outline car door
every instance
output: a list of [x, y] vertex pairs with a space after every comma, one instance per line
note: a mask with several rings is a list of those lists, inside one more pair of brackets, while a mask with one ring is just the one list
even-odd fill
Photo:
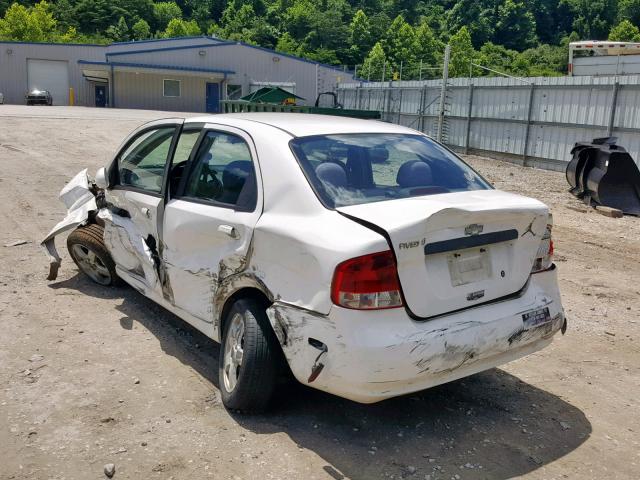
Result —
[[215, 298], [221, 284], [230, 277], [243, 271], [246, 267], [254, 228], [261, 213], [262, 205], [261, 185], [255, 147], [249, 135], [242, 130], [215, 125], [206, 125], [194, 150], [176, 192], [171, 195], [165, 208], [162, 232], [163, 260], [167, 270], [167, 282], [172, 294], [172, 305], [190, 314], [184, 318], [214, 339], [218, 337], [213, 325], [217, 314]]
[[164, 205], [163, 196], [167, 187], [166, 179], [169, 168], [169, 161], [183, 121], [182, 119], [168, 119], [147, 124], [128, 138], [109, 169], [110, 188], [104, 193], [108, 208], [100, 211], [100, 217], [104, 223], [104, 241], [115, 262], [119, 276], [136, 288], [151, 297], [163, 297], [160, 279], [159, 234]]

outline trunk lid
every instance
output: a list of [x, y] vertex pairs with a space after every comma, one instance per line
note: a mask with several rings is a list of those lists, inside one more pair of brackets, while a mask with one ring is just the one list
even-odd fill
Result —
[[341, 207], [336, 210], [356, 219], [370, 223], [387, 232], [398, 262], [398, 274], [407, 305], [414, 315], [425, 318], [457, 310], [503, 297], [518, 291], [527, 283], [548, 219], [548, 207], [537, 200], [496, 190], [473, 191], [427, 196]]

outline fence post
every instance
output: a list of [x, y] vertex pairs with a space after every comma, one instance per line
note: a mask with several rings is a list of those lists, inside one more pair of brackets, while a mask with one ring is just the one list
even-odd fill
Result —
[[470, 78], [469, 89], [469, 93], [468, 110], [466, 127], [465, 142], [465, 154], [469, 154], [470, 133], [472, 113], [474, 85]]
[[616, 81], [613, 86], [612, 97], [609, 120], [608, 124], [607, 135], [609, 137], [612, 135], [614, 127], [615, 118], [617, 107], [617, 100], [619, 89], [619, 83], [620, 82]]
[[525, 129], [524, 143], [522, 155], [523, 166], [527, 166], [527, 155], [530, 133], [531, 122], [533, 101], [534, 98], [535, 84], [532, 82], [529, 93], [529, 97], [527, 111], [527, 119]]
[[443, 130], [444, 126], [446, 91], [448, 79], [448, 75], [450, 55], [451, 49], [450, 45], [446, 45], [445, 49], [444, 58], [444, 65], [443, 70], [441, 92], [440, 99], [437, 133], [436, 139], [438, 142], [442, 142]]
[[419, 128], [420, 132], [425, 133], [424, 130], [425, 111], [426, 93], [426, 89], [427, 89], [426, 85], [423, 85], [421, 92], [420, 105], [418, 113], [419, 115]]
[[399, 102], [397, 120], [396, 124], [400, 125], [402, 109], [403, 94], [403, 90], [402, 87], [399, 87]]

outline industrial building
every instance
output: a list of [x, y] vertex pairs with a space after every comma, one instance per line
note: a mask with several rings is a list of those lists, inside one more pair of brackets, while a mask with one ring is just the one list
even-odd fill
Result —
[[337, 68], [245, 43], [226, 41], [212, 37], [201, 36], [116, 43], [109, 45], [0, 42], [0, 93], [4, 94], [5, 103], [24, 104], [26, 92], [32, 89], [47, 90], [51, 93], [54, 105], [73, 105], [217, 113], [221, 110], [220, 100], [239, 98], [265, 86], [279, 86], [305, 99], [302, 104], [312, 104], [320, 91], [333, 91], [338, 83], [353, 80], [353, 75]]

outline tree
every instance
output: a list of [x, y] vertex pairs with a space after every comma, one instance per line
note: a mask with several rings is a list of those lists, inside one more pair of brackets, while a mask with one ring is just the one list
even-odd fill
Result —
[[201, 34], [201, 31], [198, 25], [195, 21], [187, 21], [180, 19], [175, 18], [170, 20], [167, 27], [161, 35], [164, 38], [169, 38], [191, 36], [197, 36]]
[[143, 40], [147, 39], [151, 37], [151, 30], [149, 25], [144, 19], [140, 19], [132, 26], [131, 30], [134, 40]]
[[477, 56], [478, 62], [481, 65], [508, 74], [512, 73], [513, 65], [518, 56], [518, 51], [508, 49], [501, 45], [497, 45], [489, 42], [482, 46]]
[[116, 24], [109, 27], [106, 32], [107, 37], [116, 42], [128, 41], [130, 38], [129, 28], [123, 16], [121, 16]]
[[640, 0], [618, 0], [618, 21], [629, 20], [632, 24], [636, 25], [640, 24]]
[[[438, 39], [426, 21], [423, 21], [415, 31], [414, 52], [415, 64], [412, 70], [412, 74], [424, 77], [432, 76], [435, 71], [433, 67], [441, 66], [442, 54], [444, 46], [442, 42]], [[431, 67], [431, 69], [425, 69], [426, 74], [420, 74], [419, 70], [421, 63], [423, 67]]]
[[449, 43], [451, 47], [449, 70], [449, 75], [452, 77], [464, 77], [469, 75], [470, 64], [474, 60], [476, 53], [473, 47], [470, 34], [467, 28], [463, 26], [456, 34], [451, 37]]
[[367, 56], [360, 72], [361, 77], [375, 81], [380, 79], [382, 81], [383, 71], [386, 71], [386, 78], [389, 79], [389, 71], [386, 65], [386, 57], [384, 51], [380, 42], [377, 42]]
[[574, 17], [573, 28], [583, 40], [605, 40], [612, 26], [617, 15], [617, 0], [564, 0], [569, 5]]
[[611, 29], [608, 39], [612, 41], [635, 42], [640, 42], [640, 29], [634, 25], [628, 20], [624, 20], [618, 24], [618, 25]]
[[54, 40], [58, 37], [57, 24], [50, 11], [47, 1], [43, 1], [30, 8], [14, 3], [7, 9], [4, 16], [0, 21], [0, 40], [41, 42]]
[[415, 44], [416, 40], [415, 33], [412, 27], [400, 15], [396, 17], [387, 31], [382, 45], [391, 68], [397, 73], [401, 68], [409, 67], [415, 63]]
[[496, 42], [510, 49], [521, 51], [534, 46], [537, 44], [535, 17], [527, 8], [523, 2], [514, 0], [506, 0], [498, 9], [498, 18], [495, 35]]
[[237, 10], [234, 2], [230, 2], [224, 12], [221, 21], [221, 34], [223, 38], [231, 40], [252, 42], [252, 30], [256, 24], [257, 18], [253, 8], [250, 4], [244, 4]]
[[159, 2], [153, 5], [153, 11], [156, 28], [160, 30], [166, 29], [170, 21], [174, 19], [182, 19], [182, 10], [175, 2], [171, 1]]
[[447, 30], [452, 33], [457, 31], [465, 25], [470, 34], [472, 42], [474, 46], [479, 47], [494, 37], [496, 21], [496, 13], [498, 2], [495, 0], [459, 0], [441, 17], [446, 18]]
[[288, 54], [297, 55], [299, 46], [298, 44], [287, 31], [281, 35], [277, 42], [275, 49], [280, 52], [286, 53]]
[[366, 53], [370, 50], [372, 45], [371, 26], [368, 18], [366, 14], [363, 10], [358, 10], [355, 14], [349, 26], [349, 41], [350, 45], [349, 50], [349, 54], [350, 58], [354, 64], [362, 62]]

